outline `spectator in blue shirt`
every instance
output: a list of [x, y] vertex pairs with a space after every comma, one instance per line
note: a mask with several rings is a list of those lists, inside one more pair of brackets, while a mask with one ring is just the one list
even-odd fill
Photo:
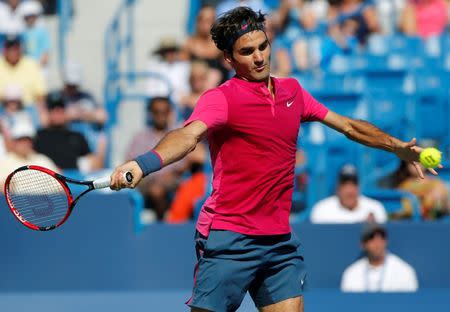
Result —
[[50, 47], [50, 35], [48, 29], [38, 20], [43, 10], [39, 1], [31, 0], [23, 3], [20, 8], [26, 26], [23, 35], [25, 47], [25, 51], [27, 55], [39, 63], [44, 67], [48, 64]]
[[265, 14], [266, 14], [270, 13], [270, 9], [266, 6], [263, 0], [223, 0], [217, 5], [216, 10], [216, 16], [218, 16], [236, 7], [241, 6], [245, 6], [249, 7], [255, 11], [260, 11]]

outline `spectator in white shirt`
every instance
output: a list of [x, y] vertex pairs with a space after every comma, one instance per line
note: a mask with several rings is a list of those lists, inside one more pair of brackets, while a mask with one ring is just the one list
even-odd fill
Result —
[[383, 205], [378, 201], [369, 198], [360, 194], [357, 172], [356, 168], [350, 164], [346, 164], [339, 172], [337, 184], [336, 195], [331, 196], [318, 202], [313, 206], [310, 219], [311, 223], [359, 223], [368, 221], [371, 222], [383, 223], [387, 221], [387, 215]]
[[188, 93], [190, 89], [189, 84], [189, 78], [191, 67], [190, 62], [182, 60], [180, 54], [181, 49], [175, 38], [170, 37], [161, 38], [158, 48], [153, 53], [157, 58], [157, 60], [152, 59], [149, 63], [148, 67], [148, 71], [154, 75], [147, 79], [146, 87], [146, 92], [149, 97], [167, 97], [172, 96], [172, 98], [177, 104], [182, 94]]
[[387, 232], [383, 227], [377, 224], [369, 224], [364, 230], [361, 239], [362, 248], [364, 252], [364, 256], [352, 264], [344, 271], [341, 282], [341, 290], [345, 292], [415, 292], [418, 288], [418, 282], [415, 271], [410, 265], [396, 255], [392, 254], [386, 249], [387, 241]]

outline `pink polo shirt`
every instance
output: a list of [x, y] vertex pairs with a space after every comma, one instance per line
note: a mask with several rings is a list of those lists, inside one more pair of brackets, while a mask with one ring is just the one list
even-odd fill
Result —
[[204, 122], [208, 128], [208, 138], [213, 169], [212, 193], [203, 206], [197, 222], [197, 230], [206, 237], [211, 229], [228, 230], [249, 235], [268, 235], [285, 234], [290, 232], [289, 217], [293, 190], [295, 159], [300, 122], [305, 121], [323, 120], [328, 111], [326, 107], [319, 103], [292, 78], [281, 79], [272, 77], [275, 93], [274, 101], [264, 83], [250, 82], [234, 77], [218, 87], [208, 91], [201, 96], [190, 118], [186, 121], [186, 125], [196, 120]]

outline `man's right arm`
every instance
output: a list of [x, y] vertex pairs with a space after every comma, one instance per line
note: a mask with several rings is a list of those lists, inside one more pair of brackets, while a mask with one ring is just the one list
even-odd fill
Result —
[[[197, 120], [184, 127], [171, 131], [165, 135], [155, 147], [153, 150], [161, 159], [161, 168], [181, 159], [194, 149], [199, 141], [206, 135], [207, 127], [204, 122]], [[134, 159], [116, 168], [111, 176], [111, 188], [117, 190], [128, 187], [135, 187], [140, 181], [144, 177], [144, 173], [142, 169]], [[128, 171], [133, 174], [133, 180], [131, 184], [127, 184], [123, 178], [123, 174]]]

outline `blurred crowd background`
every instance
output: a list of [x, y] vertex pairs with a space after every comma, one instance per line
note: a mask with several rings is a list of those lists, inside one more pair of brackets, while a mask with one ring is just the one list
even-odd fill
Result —
[[[0, 0], [0, 100], [2, 104], [0, 116], [0, 182], [4, 182], [9, 172], [22, 165], [37, 164], [77, 177], [95, 176], [105, 173], [116, 164], [130, 159], [152, 147], [170, 130], [180, 126], [188, 118], [201, 94], [225, 81], [234, 74], [211, 39], [209, 31], [216, 17], [239, 4], [267, 13], [266, 31], [271, 42], [273, 75], [279, 77], [294, 77], [315, 97], [333, 110], [351, 117], [366, 119], [399, 138], [406, 140], [416, 137], [422, 146], [436, 146], [443, 151], [444, 167], [448, 160], [449, 143], [450, 41], [450, 0], [194, 0], [187, 4], [184, 39], [165, 33], [160, 36], [155, 48], [150, 51], [146, 67], [123, 73], [116, 68], [124, 55], [114, 55], [105, 48], [107, 62], [104, 94], [85, 83], [84, 69], [77, 60], [60, 58], [58, 83], [49, 88], [49, 62], [56, 57], [57, 43], [47, 27], [47, 18], [57, 13], [61, 3], [65, 3], [68, 19], [77, 18], [76, 2], [66, 1]], [[319, 223], [347, 223], [411, 219], [418, 220], [446, 220], [450, 212], [448, 189], [450, 184], [450, 176], [445, 168], [439, 177], [429, 175], [422, 181], [418, 181], [410, 167], [388, 154], [358, 146], [319, 124], [303, 124], [299, 138], [292, 220]], [[186, 159], [146, 178], [138, 188], [146, 203], [140, 219], [145, 224], [155, 222], [181, 223], [194, 220], [210, 190], [211, 170], [206, 142], [202, 142]], [[118, 115], [128, 90], [134, 90], [141, 108], [138, 118]], [[122, 74], [140, 81], [128, 89], [116, 85]], [[117, 136], [118, 125], [125, 123], [139, 124], [139, 128], [120, 128], [120, 132], [127, 132], [126, 136]], [[107, 32], [105, 44], [110, 44]]]

